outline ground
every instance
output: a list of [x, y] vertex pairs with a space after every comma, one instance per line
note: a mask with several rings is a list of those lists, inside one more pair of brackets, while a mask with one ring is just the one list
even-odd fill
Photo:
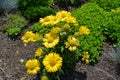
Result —
[[[20, 39], [22, 35], [22, 34], [15, 40], [10, 39], [5, 33], [1, 32], [0, 33], [0, 80], [38, 80], [38, 79], [36, 75], [30, 75], [26, 74], [26, 69], [24, 65], [25, 64], [20, 63], [20, 60], [23, 59], [27, 60], [32, 58], [35, 56], [33, 56], [36, 49], [36, 48], [40, 46], [40, 44], [32, 43], [30, 43], [26, 46], [24, 46], [24, 45]], [[97, 63], [93, 65], [86, 65], [82, 63], [81, 63], [80, 59], [76, 64], [75, 69], [71, 70], [68, 70], [68, 73], [62, 76], [61, 79], [62, 80], [120, 80], [120, 65], [113, 61], [110, 55], [109, 56], [110, 51], [111, 53], [112, 45], [107, 42], [105, 42], [105, 44], [100, 48], [102, 48], [101, 53], [100, 59], [99, 59], [98, 63]], [[0, 22], [0, 26], [2, 24], [1, 20]]]

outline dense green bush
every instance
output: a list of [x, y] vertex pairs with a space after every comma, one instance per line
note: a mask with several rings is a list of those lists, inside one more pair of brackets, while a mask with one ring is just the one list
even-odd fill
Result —
[[34, 19], [32, 20], [39, 19], [40, 17], [44, 17], [48, 15], [55, 14], [55, 10], [51, 9], [53, 8], [47, 7], [39, 6], [37, 7], [30, 7], [27, 9], [26, 10], [24, 13], [24, 16], [28, 17], [27, 18], [27, 19], [31, 20]]
[[119, 7], [120, 7], [120, 1], [118, 0], [90, 0], [90, 2], [94, 2], [104, 9], [107, 10], [113, 9]]
[[51, 6], [54, 2], [54, 0], [20, 0], [18, 1], [19, 7], [26, 9], [30, 7], [44, 6]]
[[[50, 27], [41, 27], [43, 26], [39, 23], [41, 22], [37, 22], [35, 23], [31, 26], [31, 30], [34, 32], [38, 32], [40, 34], [46, 33], [51, 31], [50, 30], [52, 26]], [[48, 30], [48, 28], [49, 28], [49, 29]]]
[[4, 19], [6, 20], [6, 24], [2, 25], [6, 27], [6, 32], [10, 37], [14, 37], [20, 34], [21, 30], [27, 25], [27, 21], [21, 16], [16, 14], [11, 14], [7, 15], [8, 16]]
[[40, 18], [40, 17], [44, 17], [48, 15], [53, 14], [55, 13], [55, 9], [54, 11], [52, 8], [50, 8], [52, 4], [53, 6], [54, 0], [20, 0], [18, 1], [19, 7], [19, 8], [24, 16], [32, 21], [33, 20]]
[[[100, 51], [101, 50], [101, 46], [103, 45], [105, 38], [103, 34], [103, 30], [107, 28], [103, 27], [106, 26], [105, 19], [105, 17], [107, 13], [101, 8], [96, 4], [94, 3], [87, 3], [89, 4], [84, 4], [82, 7], [72, 11], [72, 15], [77, 19], [80, 25], [84, 25], [88, 27], [91, 31], [91, 34], [88, 36], [83, 36], [81, 37], [80, 35], [80, 42], [81, 44], [80, 49], [82, 49], [83, 51], [87, 51], [91, 54], [90, 55], [91, 62], [96, 62], [98, 60]], [[79, 54], [82, 55], [82, 54], [83, 53]]]
[[120, 11], [119, 13], [117, 9], [116, 13], [115, 11], [113, 12], [109, 12], [107, 15], [107, 16], [106, 20], [107, 18], [106, 22], [107, 26], [106, 24], [106, 29], [105, 33], [108, 37], [109, 35], [109, 37], [112, 41], [115, 45], [116, 43], [116, 46], [120, 45]]

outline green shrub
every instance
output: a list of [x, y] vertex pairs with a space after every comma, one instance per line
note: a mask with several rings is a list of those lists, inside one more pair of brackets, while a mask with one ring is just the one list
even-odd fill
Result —
[[27, 25], [27, 21], [21, 16], [16, 14], [11, 14], [7, 15], [8, 16], [4, 19], [6, 19], [6, 24], [2, 26], [6, 26], [6, 32], [9, 36], [14, 37], [18, 35], [19, 33], [20, 35], [21, 30]]
[[19, 33], [20, 35], [21, 29], [22, 28], [16, 27], [14, 28], [8, 28], [7, 30], [7, 34], [10, 36], [14, 37], [18, 35]]
[[50, 8], [52, 4], [53, 6], [54, 0], [19, 0], [18, 2], [20, 11], [21, 11], [24, 16], [32, 21], [33, 20], [37, 19], [41, 17], [44, 17], [51, 14], [55, 14], [55, 10], [54, 10], [51, 8]]
[[54, 2], [54, 0], [20, 0], [18, 1], [19, 7], [26, 9], [30, 7], [44, 6], [51, 6]]
[[47, 7], [40, 6], [36, 7], [31, 7], [27, 8], [25, 12], [24, 11], [24, 16], [26, 16], [29, 20], [33, 20], [38, 19], [41, 17], [44, 17], [48, 15], [55, 14], [55, 10], [51, 9], [53, 8]]
[[90, 0], [90, 2], [94, 2], [104, 9], [106, 10], [110, 10], [116, 8], [120, 6], [120, 1], [118, 0]]
[[105, 32], [105, 33], [112, 41], [116, 46], [120, 45], [120, 31], [119, 33], [120, 29], [120, 11], [119, 13], [117, 9], [116, 13], [114, 10], [114, 12], [110, 12], [106, 15], [109, 16], [105, 19], [107, 19], [106, 24], [107, 24], [106, 27], [107, 28]]
[[[37, 22], [35, 23], [31, 26], [31, 30], [34, 32], [39, 32], [37, 33], [41, 34], [45, 33], [50, 32], [51, 27], [41, 27], [43, 26], [39, 23], [41, 22]], [[49, 29], [48, 30], [48, 28], [49, 28]]]
[[[91, 62], [96, 62], [99, 58], [99, 54], [101, 50], [101, 46], [103, 45], [105, 38], [103, 34], [103, 30], [107, 28], [103, 27], [106, 26], [105, 19], [105, 17], [107, 13], [101, 8], [96, 4], [94, 3], [87, 3], [89, 4], [85, 4], [76, 10], [74, 10], [72, 11], [72, 15], [77, 19], [79, 24], [82, 25], [84, 25], [88, 27], [91, 31], [91, 32], [90, 36], [81, 36], [79, 37], [81, 46], [80, 45], [80, 49], [82, 49], [82, 51], [88, 51], [90, 52]], [[83, 55], [83, 53], [79, 54], [82, 55]]]

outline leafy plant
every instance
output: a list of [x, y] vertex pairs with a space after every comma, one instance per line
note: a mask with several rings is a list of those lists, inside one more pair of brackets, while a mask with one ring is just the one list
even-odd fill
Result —
[[20, 0], [18, 1], [19, 7], [19, 8], [24, 16], [28, 18], [28, 19], [32, 21], [33, 20], [38, 19], [40, 17], [44, 17], [51, 14], [55, 14], [55, 9], [54, 11], [51, 7], [50, 9], [51, 5], [55, 4], [54, 3], [54, 0]]
[[19, 33], [20, 35], [21, 29], [22, 28], [16, 27], [14, 28], [7, 28], [7, 31], [6, 31], [8, 35], [13, 37], [18, 35]]
[[28, 17], [27, 18], [27, 19], [32, 20], [39, 19], [40, 17], [44, 17], [48, 15], [55, 14], [55, 10], [53, 10], [53, 9], [49, 7], [38, 6], [36, 7], [31, 7], [27, 8], [25, 12], [24, 11], [24, 16]]
[[72, 11], [72, 15], [77, 19], [79, 24], [81, 25], [85, 25], [86, 26], [91, 30], [91, 34], [88, 36], [81, 36], [79, 37], [81, 46], [79, 46], [80, 50], [79, 48], [80, 51], [82, 48], [82, 52], [83, 50], [85, 51], [89, 51], [90, 53], [90, 60], [91, 62], [95, 62], [99, 59], [99, 55], [101, 50], [101, 46], [103, 45], [105, 38], [103, 34], [103, 32], [106, 28], [105, 26], [107, 25], [106, 20], [105, 18], [107, 13], [101, 8], [96, 4], [94, 3], [89, 3], [85, 4], [79, 8]]
[[86, 26], [79, 26], [79, 25], [75, 17], [71, 16], [71, 13], [66, 11], [59, 11], [54, 16], [52, 15], [41, 18], [40, 19], [39, 23], [35, 23], [32, 27], [32, 31], [26, 31], [24, 35], [22, 36], [21, 40], [22, 40], [24, 44], [28, 44], [29, 42], [33, 42], [40, 41], [42, 45], [42, 46], [38, 48], [35, 52], [35, 59], [30, 59], [32, 60], [25, 61], [25, 65], [27, 69], [27, 73], [30, 74], [35, 74], [40, 71], [41, 71], [41, 79], [44, 77], [51, 80], [57, 79], [60, 80], [59, 76], [67, 69], [70, 68], [74, 68], [76, 62], [81, 53], [86, 53], [80, 56], [83, 57], [83, 58], [86, 64], [89, 64], [90, 62], [90, 57], [88, 56], [91, 56], [88, 50], [86, 50], [80, 49], [81, 44], [83, 44], [85, 43], [81, 43], [81, 42], [80, 38], [89, 36], [91, 32]]
[[120, 45], [120, 35], [119, 37], [120, 33], [119, 34], [120, 26], [120, 21], [119, 23], [120, 17], [120, 11], [118, 10], [114, 10], [113, 12], [113, 9], [111, 13], [110, 11], [107, 15], [109, 17], [105, 18], [107, 19], [106, 24], [107, 24], [106, 28], [107, 26], [106, 35], [109, 36], [110, 39], [112, 40], [113, 44], [117, 45], [116, 46]]
[[4, 19], [6, 20], [6, 24], [2, 26], [6, 26], [6, 32], [9, 36], [14, 37], [18, 35], [19, 33], [20, 35], [21, 30], [27, 25], [27, 21], [21, 16], [16, 14], [11, 14], [7, 15], [8, 16]]
[[100, 6], [102, 8], [106, 10], [110, 10], [109, 11], [112, 9], [118, 8], [120, 5], [120, 1], [118, 0], [90, 0], [90, 2], [94, 2]]
[[18, 3], [20, 7], [26, 9], [30, 7], [44, 6], [51, 6], [54, 2], [54, 0], [19, 0]]

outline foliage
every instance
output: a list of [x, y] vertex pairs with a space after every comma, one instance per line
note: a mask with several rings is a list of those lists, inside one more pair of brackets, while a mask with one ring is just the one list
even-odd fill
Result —
[[55, 10], [53, 10], [53, 9], [49, 7], [38, 6], [36, 7], [31, 7], [27, 8], [25, 12], [24, 11], [24, 16], [28, 17], [27, 18], [27, 19], [32, 20], [34, 20], [40, 17], [44, 17], [48, 15], [55, 14]]
[[11, 14], [7, 15], [6, 19], [5, 17], [6, 22], [7, 23], [2, 26], [6, 26], [6, 32], [9, 36], [14, 37], [18, 35], [19, 33], [20, 35], [21, 30], [27, 25], [27, 21], [21, 16], [16, 14]]
[[109, 10], [114, 9], [120, 6], [120, 1], [118, 0], [90, 0], [90, 2], [94, 2], [100, 6], [102, 8], [106, 10], [107, 10], [111, 11]]
[[81, 51], [82, 48], [82, 51], [89, 51], [90, 53], [90, 61], [92, 62], [96, 62], [99, 58], [99, 54], [101, 50], [101, 46], [103, 45], [105, 38], [103, 34], [103, 31], [107, 28], [105, 27], [106, 25], [106, 20], [105, 18], [107, 13], [101, 8], [96, 4], [94, 3], [89, 3], [85, 4], [79, 8], [75, 10], [72, 11], [72, 15], [77, 19], [79, 24], [81, 25], [85, 25], [86, 26], [91, 30], [91, 34], [88, 36], [80, 36], [80, 39], [81, 43], [80, 41], [81, 46], [79, 47]]
[[20, 7], [26, 9], [30, 7], [44, 6], [51, 6], [54, 2], [54, 0], [19, 0], [18, 3]]
[[[35, 53], [35, 59], [28, 60], [25, 64], [27, 68], [27, 72], [30, 74], [36, 74], [40, 69], [41, 73], [41, 79], [45, 77], [46, 78], [52, 80], [57, 79], [59, 80], [59, 76], [63, 73], [63, 71], [69, 68], [73, 68], [75, 65], [76, 61], [77, 61], [80, 54], [85, 53], [82, 56], [86, 64], [89, 64], [90, 62], [90, 58], [92, 57], [89, 57], [90, 51], [86, 50], [80, 49], [81, 44], [85, 44], [80, 40], [82, 37], [86, 37], [90, 35], [91, 33], [91, 31], [85, 26], [79, 26], [78, 22], [77, 22], [75, 17], [72, 17], [70, 12], [64, 11], [58, 11], [55, 16], [52, 15], [41, 18], [40, 19], [39, 23], [35, 23], [32, 27], [32, 31], [26, 31], [24, 35], [22, 36], [21, 40], [22, 40], [24, 44], [28, 44], [29, 42], [33, 42], [40, 41], [42, 44], [42, 46], [37, 49]], [[83, 41], [85, 40], [83, 39], [82, 39]], [[38, 63], [39, 60], [39, 64]], [[38, 67], [39, 66], [39, 69]]]
[[119, 23], [120, 19], [120, 12], [118, 8], [116, 10], [112, 10], [112, 12], [110, 12], [105, 16], [107, 16], [106, 19], [106, 29], [105, 33], [112, 41], [116, 46], [120, 45], [120, 35], [119, 37], [120, 33], [119, 31], [120, 29], [120, 21]]
[[65, 3], [66, 4], [67, 3], [73, 5], [79, 5], [80, 7], [80, 3], [81, 5], [83, 1], [85, 4], [86, 0], [55, 0], [55, 2], [60, 3]]
[[19, 7], [19, 8], [24, 16], [31, 20], [34, 20], [40, 17], [44, 17], [51, 14], [54, 14], [56, 12], [51, 8], [50, 7], [52, 4], [53, 6], [54, 0], [20, 0], [18, 1]]

